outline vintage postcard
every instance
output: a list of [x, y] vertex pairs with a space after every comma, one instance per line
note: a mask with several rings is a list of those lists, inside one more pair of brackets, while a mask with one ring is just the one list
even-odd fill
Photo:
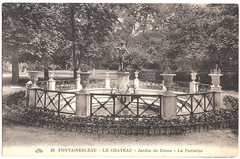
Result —
[[238, 104], [239, 100], [238, 89], [239, 7], [237, 3], [146, 3], [41, 3], [8, 3], [1, 3], [2, 20], [2, 156], [7, 157], [173, 157], [177, 158], [200, 157], [238, 157]]

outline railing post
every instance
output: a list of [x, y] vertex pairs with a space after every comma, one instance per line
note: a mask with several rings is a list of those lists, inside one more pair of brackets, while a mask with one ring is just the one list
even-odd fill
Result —
[[80, 92], [76, 93], [76, 115], [82, 117], [86, 117], [90, 116], [90, 94], [85, 91], [81, 90]]
[[111, 87], [110, 88], [110, 83], [109, 72], [106, 72], [105, 86], [105, 88], [110, 89]]
[[75, 82], [76, 86], [75, 84], [77, 90], [79, 90], [79, 92], [82, 88], [81, 81], [80, 74], [77, 75], [76, 84]]
[[111, 95], [111, 97], [113, 100], [113, 117], [115, 117], [116, 113], [115, 107], [116, 109], [116, 102], [115, 104], [116, 99], [115, 101], [116, 96], [115, 95]]
[[29, 106], [29, 91], [27, 87], [25, 94], [26, 92], [25, 96], [26, 100], [26, 106]]
[[191, 83], [190, 81], [190, 93], [198, 93], [198, 90], [199, 82], [192, 81]]
[[61, 92], [58, 92], [58, 100], [57, 113], [59, 117], [60, 115], [60, 108], [61, 104], [60, 106], [61, 102], [61, 98], [60, 100]]
[[55, 90], [56, 86], [56, 81], [52, 78], [51, 77], [48, 81], [48, 89], [51, 90]]
[[213, 97], [214, 102], [213, 100], [214, 103], [212, 104], [215, 104], [215, 109], [221, 108], [223, 105], [223, 96], [222, 98], [223, 94], [223, 91], [221, 90], [221, 86], [217, 87], [211, 86], [211, 91], [215, 92], [213, 93], [214, 99]]
[[139, 90], [140, 82], [138, 76], [139, 72], [137, 71], [133, 73], [135, 74], [134, 84], [137, 90], [138, 88]]
[[199, 83], [195, 81], [196, 79], [196, 77], [197, 73], [193, 72], [195, 73], [190, 73], [191, 75], [192, 82], [190, 82], [190, 93], [197, 93], [198, 91], [198, 87]]
[[[160, 119], [162, 119], [162, 115], [163, 117], [162, 113], [163, 114], [162, 108], [163, 106], [162, 107], [163, 103], [162, 100], [163, 102], [163, 96], [160, 95], [159, 98], [160, 102], [159, 100], [159, 111]], [[176, 98], [176, 100], [177, 100], [177, 99]]]
[[176, 118], [177, 106], [177, 98], [176, 94], [169, 92], [164, 92], [163, 95], [163, 100], [162, 104], [163, 102], [162, 108], [163, 112], [162, 115], [163, 119], [169, 119]]
[[139, 96], [137, 96], [137, 118], [141, 117], [139, 115]]
[[47, 98], [46, 100], [47, 92], [45, 89], [44, 94], [44, 104], [43, 102], [44, 106], [43, 104], [44, 110], [44, 112], [46, 108], [46, 104], [47, 100], [46, 102]]
[[34, 89], [30, 89], [32, 88], [28, 89], [29, 93], [29, 98], [28, 99], [29, 101], [28, 102], [29, 106], [35, 106], [36, 102], [36, 97], [37, 99], [36, 95], [36, 91], [38, 90]]
[[190, 117], [193, 117], [194, 112], [193, 111], [193, 95], [191, 93], [190, 97], [190, 101], [191, 107], [190, 108], [191, 112], [190, 113]]

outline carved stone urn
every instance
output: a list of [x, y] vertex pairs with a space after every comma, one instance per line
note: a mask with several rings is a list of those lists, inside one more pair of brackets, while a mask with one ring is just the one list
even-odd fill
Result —
[[83, 91], [84, 90], [88, 88], [89, 86], [89, 77], [91, 73], [87, 72], [82, 72], [78, 73], [80, 74], [81, 81], [80, 82], [82, 86]]
[[213, 87], [220, 87], [220, 77], [224, 75], [222, 73], [221, 75], [221, 70], [218, 66], [217, 63], [215, 67], [215, 68], [210, 70], [210, 72], [209, 77], [210, 75], [212, 79], [212, 83]]
[[194, 72], [189, 74], [191, 74], [191, 77], [192, 81], [195, 81], [196, 79], [197, 74], [198, 73]]
[[211, 82], [214, 87], [219, 87], [220, 85], [220, 77], [224, 75], [222, 74], [209, 74], [210, 77], [211, 75], [212, 82]]
[[33, 83], [32, 88], [34, 88], [38, 87], [36, 84], [37, 80], [38, 82], [38, 76], [39, 78], [40, 71], [28, 71], [28, 74], [30, 79]]
[[171, 86], [173, 85], [173, 77], [177, 75], [175, 74], [167, 74], [163, 73], [165, 74], [161, 74], [159, 75], [163, 76], [164, 82], [164, 86], [166, 87], [167, 91], [169, 91]]

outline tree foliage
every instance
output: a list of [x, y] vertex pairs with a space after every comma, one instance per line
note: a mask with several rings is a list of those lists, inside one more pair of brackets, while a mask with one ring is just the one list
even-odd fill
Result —
[[[61, 3], [57, 4], [25, 3], [4, 3], [3, 8], [3, 59], [17, 62], [19, 57], [20, 62], [30, 62], [34, 63], [39, 62], [47, 68], [52, 64], [58, 65], [62, 69], [67, 65], [71, 65], [76, 77], [76, 71], [88, 65], [89, 68], [113, 68], [117, 69], [117, 57], [115, 46], [119, 41], [124, 40], [129, 51], [132, 57], [132, 69], [151, 68], [156, 68], [163, 71], [167, 65], [174, 70], [208, 70], [216, 64], [220, 66], [223, 71], [233, 71], [237, 72], [238, 64], [238, 5], [232, 4], [210, 4], [206, 5], [188, 4], [96, 4], [81, 3], [73, 4]], [[13, 56], [9, 56], [10, 52]]]

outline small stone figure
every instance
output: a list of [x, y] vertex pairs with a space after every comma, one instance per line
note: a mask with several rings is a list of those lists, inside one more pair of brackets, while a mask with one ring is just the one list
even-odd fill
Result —
[[210, 73], [213, 74], [221, 74], [221, 70], [218, 66], [218, 64], [216, 64], [215, 67], [215, 69], [210, 69]]
[[172, 70], [168, 67], [170, 66], [166, 66], [166, 70], [163, 72], [166, 74], [172, 74]]
[[119, 44], [121, 45], [117, 45], [116, 48], [118, 53], [119, 65], [119, 71], [124, 71], [125, 67], [124, 69], [124, 63], [125, 59], [129, 54], [130, 56], [130, 54], [125, 45], [125, 42], [123, 41]]

